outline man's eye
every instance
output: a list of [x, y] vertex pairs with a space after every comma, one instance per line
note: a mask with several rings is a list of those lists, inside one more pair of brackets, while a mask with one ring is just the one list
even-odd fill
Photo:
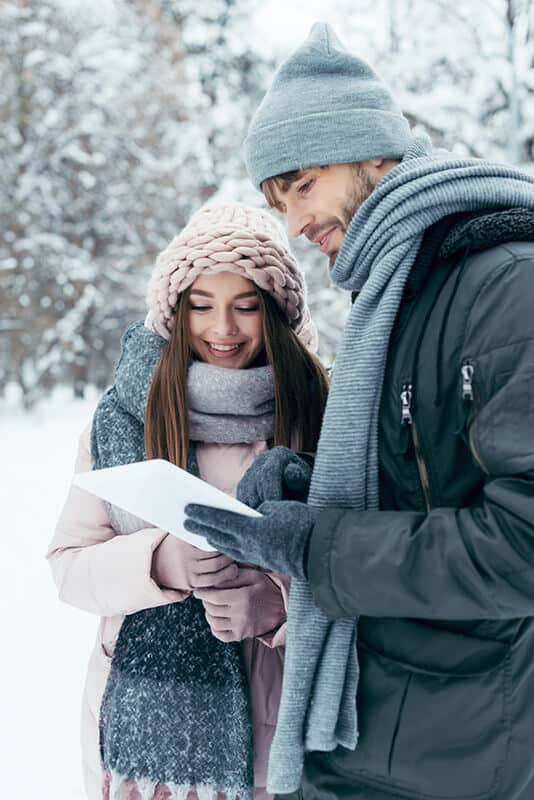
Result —
[[306, 194], [310, 189], [313, 183], [313, 179], [310, 179], [304, 183], [299, 186], [297, 190], [299, 194]]

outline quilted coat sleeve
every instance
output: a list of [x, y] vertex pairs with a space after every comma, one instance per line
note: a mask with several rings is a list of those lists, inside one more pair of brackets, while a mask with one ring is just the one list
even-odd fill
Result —
[[[161, 589], [151, 577], [152, 555], [166, 533], [160, 529], [148, 528], [125, 536], [117, 535], [110, 522], [104, 502], [74, 486], [71, 486], [46, 556], [50, 564], [60, 599], [81, 609], [103, 616], [132, 613], [140, 610], [183, 600], [189, 595], [185, 592]], [[92, 466], [89, 441], [90, 426], [81, 435], [74, 472], [90, 470]]]
[[315, 601], [332, 619], [360, 615], [380, 617], [414, 617], [424, 619], [498, 619], [534, 616], [534, 317], [532, 301], [534, 294], [534, 259], [532, 246], [523, 258], [511, 255], [486, 273], [468, 320], [463, 350], [472, 358], [475, 403], [469, 427], [469, 442], [472, 454], [485, 472], [484, 486], [468, 507], [436, 507], [427, 512], [326, 510], [320, 514], [311, 536], [308, 563], [309, 580]]

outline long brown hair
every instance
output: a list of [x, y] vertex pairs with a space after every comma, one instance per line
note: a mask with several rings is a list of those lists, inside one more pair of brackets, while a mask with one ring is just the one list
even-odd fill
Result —
[[[285, 315], [270, 294], [256, 287], [263, 316], [263, 330], [266, 362], [272, 366], [274, 379], [275, 419], [273, 445], [295, 446], [302, 450], [315, 451], [328, 390], [327, 375], [319, 360], [307, 350], [289, 326]], [[174, 324], [168, 344], [163, 351], [150, 388], [145, 416], [145, 447], [147, 458], [164, 458], [185, 469], [189, 439], [189, 416], [187, 404], [187, 373], [192, 354], [189, 336], [188, 314], [189, 306], [189, 289], [178, 296]]]

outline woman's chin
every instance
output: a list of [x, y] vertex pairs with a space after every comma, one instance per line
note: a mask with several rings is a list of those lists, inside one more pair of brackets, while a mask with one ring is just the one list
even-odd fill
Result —
[[250, 359], [247, 357], [246, 353], [240, 352], [232, 356], [223, 357], [219, 357], [210, 352], [208, 352], [203, 360], [211, 365], [228, 369], [241, 369], [246, 368], [247, 364]]

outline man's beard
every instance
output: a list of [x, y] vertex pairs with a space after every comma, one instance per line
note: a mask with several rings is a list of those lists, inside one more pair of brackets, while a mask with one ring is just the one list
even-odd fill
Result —
[[[341, 216], [338, 220], [340, 228], [345, 236], [345, 234], [353, 217], [361, 206], [370, 195], [376, 186], [365, 167], [358, 163], [352, 165], [353, 175], [353, 181], [352, 186], [344, 202], [341, 212]], [[333, 252], [329, 258], [329, 263], [331, 269], [337, 257], [338, 252]]]
[[343, 232], [345, 233], [353, 217], [360, 207], [370, 195], [376, 186], [365, 167], [358, 163], [352, 164], [353, 174], [353, 183], [350, 191], [345, 200], [342, 210], [342, 214]]

